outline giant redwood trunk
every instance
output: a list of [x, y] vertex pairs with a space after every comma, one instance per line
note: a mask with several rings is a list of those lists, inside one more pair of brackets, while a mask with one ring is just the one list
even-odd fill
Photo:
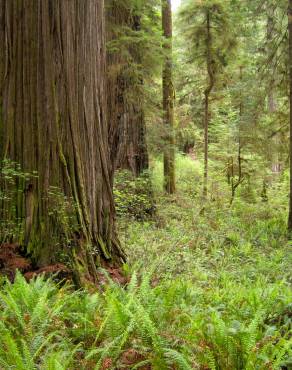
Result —
[[128, 33], [134, 33], [140, 31], [141, 26], [140, 17], [133, 14], [129, 5], [110, 0], [107, 12], [107, 39], [110, 46], [113, 43], [119, 46], [113, 51], [109, 45], [108, 56], [108, 83], [107, 81], [108, 95], [109, 139], [111, 151], [111, 159], [113, 170], [120, 169], [126, 169], [131, 171], [134, 176], [140, 175], [144, 170], [148, 169], [148, 154], [146, 140], [146, 128], [142, 96], [141, 92], [143, 83], [141, 76], [139, 75], [141, 64], [141, 58], [139, 54], [139, 47], [135, 43], [134, 48], [127, 45], [122, 45], [121, 37]]
[[[14, 202], [14, 213], [21, 225], [19, 234], [12, 237], [23, 243], [39, 266], [52, 263], [71, 256], [75, 267], [86, 274], [95, 275], [96, 265], [104, 261], [120, 263], [124, 257], [115, 232], [114, 209], [109, 166], [108, 131], [106, 120], [105, 77], [104, 0], [0, 0], [0, 51], [0, 77], [1, 119], [0, 123], [1, 157], [19, 163], [24, 172], [31, 173], [36, 170], [37, 176], [15, 181], [19, 191]], [[2, 203], [1, 216], [6, 217], [8, 213]]]

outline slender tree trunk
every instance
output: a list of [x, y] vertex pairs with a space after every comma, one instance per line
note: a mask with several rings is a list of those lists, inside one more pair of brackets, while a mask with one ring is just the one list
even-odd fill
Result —
[[[275, 10], [273, 5], [266, 4], [267, 20], [267, 57], [270, 53], [273, 48], [273, 41], [276, 35], [275, 24]], [[272, 137], [271, 149], [277, 148], [271, 152], [270, 157], [271, 162], [272, 172], [276, 174], [280, 173], [281, 169], [281, 156], [279, 152], [279, 135], [277, 134]], [[268, 86], [267, 96], [267, 100], [268, 112], [271, 114], [275, 113], [277, 109], [277, 100], [275, 92], [275, 81], [273, 77], [272, 77], [271, 81]], [[272, 71], [272, 75], [276, 72]]]
[[1, 158], [8, 158], [20, 164], [25, 172], [37, 171], [37, 178], [29, 178], [19, 185], [18, 197], [15, 201], [15, 212], [22, 221], [21, 234], [12, 236], [22, 242], [38, 266], [58, 262], [61, 258], [70, 260], [81, 274], [92, 278], [96, 277], [96, 266], [103, 261], [119, 263], [125, 258], [116, 235], [114, 219], [115, 214], [109, 168], [108, 129], [106, 121], [105, 77], [104, 0], [0, 0], [0, 14], [2, 34], [0, 38], [1, 45], [0, 66], [4, 66], [4, 75], [0, 71], [0, 81], [3, 111], [1, 117]]
[[290, 103], [290, 200], [289, 209], [288, 226], [288, 230], [291, 235], [292, 231], [292, 0], [289, 0], [288, 13], [288, 21], [289, 43], [289, 62], [290, 84], [290, 97], [289, 95]]
[[[137, 74], [141, 71], [135, 71], [141, 64], [141, 59], [140, 52], [136, 47], [128, 49], [130, 56], [126, 57], [122, 51], [114, 52], [108, 51], [108, 79], [107, 83], [109, 96], [108, 97], [109, 137], [113, 170], [120, 169], [126, 169], [131, 171], [134, 176], [138, 176], [149, 167], [147, 144], [146, 141], [146, 127], [143, 103], [143, 98], [141, 93], [143, 82], [142, 78], [137, 78]], [[139, 32], [141, 28], [141, 21], [140, 16], [133, 15], [130, 9], [115, 1], [110, 4], [107, 13], [107, 40], [110, 42], [117, 40], [120, 35], [121, 29], [126, 28]]]
[[206, 59], [208, 76], [209, 80], [209, 84], [205, 91], [205, 96], [204, 127], [204, 172], [203, 193], [203, 197], [207, 199], [208, 187], [208, 144], [209, 140], [208, 136], [209, 126], [209, 98], [214, 86], [215, 81], [214, 74], [212, 56], [212, 46], [211, 25], [210, 14], [209, 9], [206, 14], [207, 33], [206, 34]]
[[[239, 186], [243, 181], [242, 164], [242, 150], [243, 146], [242, 139], [242, 129], [243, 109], [243, 105], [242, 90], [241, 88], [239, 100], [240, 98], [239, 107], [239, 116], [238, 137], [238, 147], [237, 156], [238, 170], [238, 174], [237, 181], [235, 181], [234, 170], [233, 168], [232, 170], [231, 187], [231, 194], [230, 205], [232, 205], [235, 197], [236, 191]], [[240, 68], [239, 75], [240, 81], [242, 84], [243, 74], [243, 68], [241, 65]]]
[[174, 90], [172, 78], [172, 19], [171, 0], [162, 0], [162, 22], [163, 34], [165, 38], [164, 49], [166, 56], [162, 75], [163, 85], [163, 103], [164, 119], [165, 131], [164, 154], [164, 185], [166, 193], [173, 194], [175, 191], [175, 148], [174, 125]]
[[208, 189], [208, 143], [209, 139], [208, 139], [209, 119], [209, 91], [205, 91], [205, 101], [204, 122], [204, 174], [203, 193], [203, 197], [206, 198], [207, 197]]
[[[267, 45], [268, 52], [269, 54], [269, 50], [272, 46], [272, 43], [274, 39], [276, 31], [275, 30], [275, 11], [273, 7], [273, 5], [266, 4], [267, 10], [266, 8], [267, 16]], [[277, 107], [277, 103], [275, 97], [275, 82], [272, 78], [270, 85], [268, 87], [268, 109], [271, 113], [275, 112]]]

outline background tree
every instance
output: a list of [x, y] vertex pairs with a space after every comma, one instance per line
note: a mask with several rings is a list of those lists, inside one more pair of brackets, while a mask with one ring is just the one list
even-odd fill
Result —
[[171, 0], [162, 0], [162, 24], [163, 34], [165, 38], [164, 44], [165, 60], [163, 70], [162, 82], [163, 84], [163, 109], [165, 129], [164, 138], [165, 136], [164, 145], [164, 186], [167, 193], [172, 194], [175, 192], [175, 157], [174, 124], [174, 97], [175, 95], [172, 77], [172, 19]]
[[[105, 105], [105, 55], [104, 2], [95, 0], [81, 2], [77, 0], [67, 1], [0, 1], [1, 33], [1, 93], [2, 99], [1, 130], [1, 158], [11, 160], [28, 173], [36, 172], [38, 176], [17, 182], [18, 189], [17, 196], [14, 200], [14, 217], [21, 220], [21, 232], [12, 239], [22, 241], [38, 266], [49, 264], [71, 256], [76, 270], [85, 275], [96, 276], [96, 265], [104, 261], [119, 263], [124, 260], [124, 254], [120, 247], [115, 228], [113, 199], [109, 166], [108, 133]], [[0, 217], [7, 217], [7, 210], [2, 207]]]
[[207, 197], [208, 179], [208, 154], [209, 132], [210, 110], [210, 95], [214, 88], [216, 81], [222, 70], [226, 66], [227, 60], [231, 51], [234, 46], [234, 39], [230, 25], [230, 14], [227, 10], [228, 4], [220, 0], [208, 0], [203, 2], [199, 1], [187, 1], [180, 12], [180, 23], [184, 39], [189, 50], [188, 57], [188, 61], [192, 63], [205, 63], [205, 69], [206, 83], [204, 91], [204, 173], [203, 196]]
[[[133, 6], [131, 1], [122, 2], [112, 1], [107, 6], [107, 28], [108, 50], [108, 90], [109, 94], [108, 99], [109, 136], [113, 169], [128, 169], [136, 176], [140, 175], [144, 170], [148, 169], [148, 155], [146, 139], [146, 129], [142, 90], [143, 86], [142, 59], [138, 41], [141, 31], [141, 14]], [[131, 41], [135, 41], [134, 48]]]

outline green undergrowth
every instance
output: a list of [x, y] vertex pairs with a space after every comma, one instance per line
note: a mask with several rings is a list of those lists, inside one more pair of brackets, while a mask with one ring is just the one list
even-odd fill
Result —
[[[286, 236], [286, 211], [283, 199], [276, 196], [280, 187], [269, 188], [269, 202], [262, 202], [259, 194], [249, 203], [248, 198], [236, 198], [230, 208], [227, 193], [219, 189], [217, 193], [224, 195], [203, 203], [191, 190], [191, 184], [184, 182], [188, 175], [180, 168], [176, 197], [165, 197], [154, 185], [155, 205], [156, 211], [153, 217], [135, 217], [135, 205], [140, 202], [144, 203], [141, 182], [127, 187], [127, 198], [123, 192], [122, 180], [115, 196], [121, 198], [119, 222], [119, 235], [129, 257], [128, 262], [123, 268], [130, 281], [127, 286], [121, 286], [108, 279], [108, 283], [94, 293], [75, 291], [71, 286], [58, 286], [50, 280], [46, 281], [40, 277], [28, 284], [21, 275], [17, 275], [14, 285], [3, 280], [0, 292], [0, 369], [46, 369], [50, 370], [75, 369], [152, 369], [249, 370], [292, 369], [292, 309], [291, 272], [292, 260], [291, 245]], [[189, 164], [186, 168], [189, 174], [197, 169]], [[131, 213], [125, 212], [126, 207], [131, 207]], [[180, 161], [190, 160], [179, 157]]]
[[157, 220], [141, 222], [132, 221], [125, 230], [124, 221], [120, 220], [121, 234], [126, 233], [125, 244], [130, 260], [123, 270], [132, 278], [126, 288], [110, 281], [103, 291], [92, 294], [81, 291], [75, 292], [69, 286], [58, 287], [52, 282], [38, 278], [29, 284], [19, 274], [14, 284], [4, 282], [0, 295], [0, 369], [120, 369], [220, 369], [224, 370], [263, 369], [292, 369], [292, 350], [291, 323], [292, 317], [291, 268], [291, 257], [290, 246], [285, 234], [285, 218], [278, 215], [266, 205], [248, 205], [244, 210], [241, 204], [231, 209], [219, 209], [211, 204], [200, 214], [201, 207], [190, 207], [189, 200], [178, 198], [172, 200], [161, 199]]
[[[179, 278], [153, 285], [150, 275], [146, 274], [141, 278], [133, 273], [130, 285], [125, 289], [110, 282], [104, 293], [89, 294], [84, 292], [74, 292], [68, 287], [59, 289], [50, 281], [44, 281], [41, 277], [29, 284], [19, 274], [14, 284], [6, 283], [0, 295], [1, 312], [0, 331], [0, 366], [4, 369], [103, 369], [106, 363], [110, 363], [112, 369], [137, 368], [150, 363], [152, 369], [270, 369], [291, 368], [291, 293], [285, 281], [271, 283], [262, 277], [257, 279], [252, 286], [242, 282], [222, 280], [218, 285], [197, 286], [189, 280]], [[130, 365], [122, 361], [127, 351], [135, 351], [140, 357]]]

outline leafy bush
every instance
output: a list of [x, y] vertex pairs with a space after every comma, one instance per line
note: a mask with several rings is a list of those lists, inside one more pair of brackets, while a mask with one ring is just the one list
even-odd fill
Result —
[[19, 237], [22, 222], [24, 217], [19, 214], [22, 207], [17, 204], [19, 197], [19, 193], [23, 193], [27, 182], [37, 176], [36, 172], [31, 173], [23, 172], [20, 165], [17, 163], [8, 159], [4, 159], [0, 164], [0, 202], [2, 203], [0, 217], [0, 243], [2, 243], [13, 240], [17, 235]]
[[117, 214], [120, 216], [129, 216], [135, 219], [145, 219], [152, 215], [155, 209], [154, 202], [152, 194], [152, 188], [148, 172], [146, 171], [136, 179], [130, 172], [125, 170], [122, 170], [117, 172], [115, 176], [114, 193]]

